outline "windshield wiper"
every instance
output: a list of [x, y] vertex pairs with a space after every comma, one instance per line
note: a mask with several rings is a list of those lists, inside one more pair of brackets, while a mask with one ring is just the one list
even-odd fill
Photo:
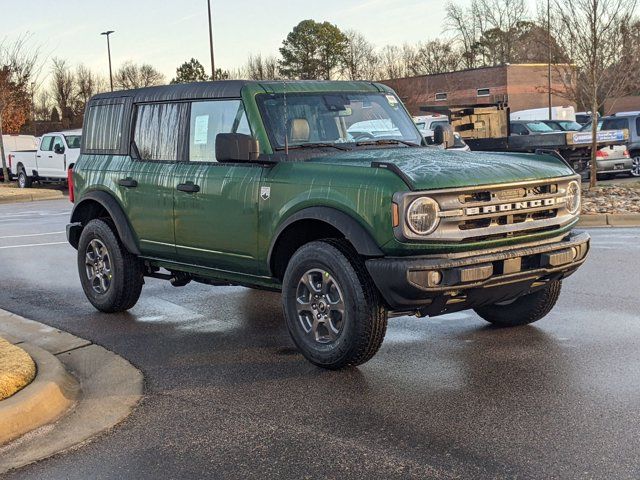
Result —
[[376, 145], [393, 145], [402, 144], [411, 147], [419, 147], [420, 145], [415, 143], [403, 140], [393, 139], [379, 139], [377, 140], [370, 140], [355, 142], [355, 146]]
[[[346, 151], [350, 150], [346, 147], [342, 146], [332, 143], [327, 143], [318, 142], [314, 143], [306, 143], [302, 144], [290, 145], [288, 147], [289, 150], [298, 149], [317, 148], [321, 148], [325, 147], [334, 148], [342, 151]], [[278, 147], [274, 150], [280, 151], [285, 150], [285, 147]]]

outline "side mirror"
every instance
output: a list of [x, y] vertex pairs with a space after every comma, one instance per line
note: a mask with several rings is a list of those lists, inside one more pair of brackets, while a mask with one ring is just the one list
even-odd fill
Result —
[[221, 133], [216, 136], [215, 151], [216, 149], [216, 158], [218, 162], [233, 161], [254, 161], [258, 159], [259, 153], [259, 141], [250, 135], [235, 133]]
[[445, 149], [453, 148], [455, 145], [455, 139], [453, 130], [451, 125], [441, 126], [443, 125], [437, 125], [434, 130], [434, 145], [443, 145]]
[[59, 145], [55, 145], [54, 150], [55, 153], [58, 154], [63, 154], [65, 150], [64, 146], [57, 144]]

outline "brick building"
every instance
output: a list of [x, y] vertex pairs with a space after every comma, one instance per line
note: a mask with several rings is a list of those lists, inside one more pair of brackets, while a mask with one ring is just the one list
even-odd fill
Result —
[[[512, 64], [501, 66], [480, 68], [447, 73], [386, 80], [382, 81], [396, 91], [412, 114], [420, 114], [420, 106], [429, 105], [453, 105], [507, 102], [512, 111], [546, 107], [548, 103], [548, 66], [544, 64]], [[567, 65], [556, 65], [552, 70], [552, 92], [561, 92], [566, 91], [560, 75], [571, 75], [568, 79], [575, 82], [572, 66]], [[575, 104], [559, 95], [552, 95], [552, 106], [575, 106]]]

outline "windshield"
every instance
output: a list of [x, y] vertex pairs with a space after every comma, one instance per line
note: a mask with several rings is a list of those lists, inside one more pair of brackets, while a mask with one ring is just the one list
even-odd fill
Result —
[[570, 121], [559, 121], [557, 122], [563, 130], [568, 131], [579, 131], [583, 126], [580, 124], [576, 122]]
[[286, 95], [286, 105], [283, 94], [266, 94], [257, 96], [257, 100], [273, 149], [283, 149], [285, 144], [285, 132], [289, 146], [324, 143], [338, 144], [384, 140], [393, 140], [421, 144], [422, 138], [412, 120], [408, 115], [395, 95], [382, 93], [294, 93]]
[[79, 135], [65, 135], [66, 143], [67, 141], [68, 148], [73, 149], [80, 148], [81, 140], [81, 136]]
[[530, 131], [537, 133], [552, 132], [554, 131], [551, 127], [546, 124], [542, 122], [529, 122], [525, 125], [529, 128]]

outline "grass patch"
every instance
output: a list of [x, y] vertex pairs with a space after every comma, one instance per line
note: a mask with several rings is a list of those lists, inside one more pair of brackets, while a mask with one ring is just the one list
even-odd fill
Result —
[[29, 384], [35, 378], [36, 370], [35, 364], [29, 355], [23, 350], [17, 346], [13, 345], [4, 339], [0, 337], [0, 400], [8, 398]]

